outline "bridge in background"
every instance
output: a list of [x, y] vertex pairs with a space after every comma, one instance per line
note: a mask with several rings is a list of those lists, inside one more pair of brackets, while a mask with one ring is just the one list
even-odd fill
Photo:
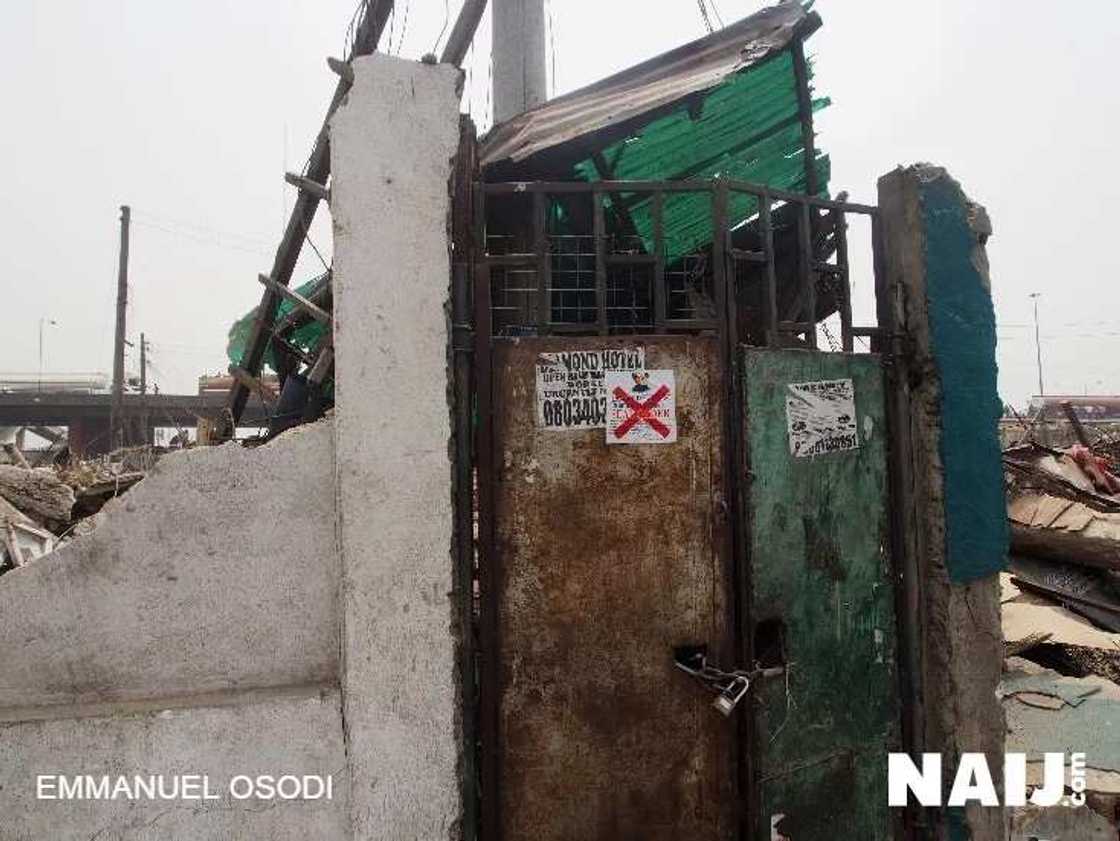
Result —
[[[0, 426], [15, 427], [67, 427], [71, 452], [90, 456], [108, 449], [112, 395], [71, 392], [26, 392], [0, 393]], [[201, 417], [212, 420], [219, 418], [225, 409], [226, 393], [211, 393], [192, 395], [148, 394], [126, 394], [124, 398], [125, 415], [138, 434], [140, 425], [147, 424], [147, 440], [151, 440], [153, 430], [158, 427], [194, 428]], [[239, 425], [244, 427], [263, 426], [268, 423], [269, 409], [254, 395], [248, 403]]]

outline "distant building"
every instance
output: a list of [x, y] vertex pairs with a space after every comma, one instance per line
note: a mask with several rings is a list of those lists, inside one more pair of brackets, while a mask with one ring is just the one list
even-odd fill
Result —
[[1120, 396], [1108, 395], [1046, 395], [1032, 397], [1029, 406], [1028, 415], [1031, 420], [1050, 421], [1064, 420], [1066, 416], [1061, 404], [1068, 401], [1079, 419], [1086, 423], [1120, 423]]
[[71, 373], [44, 375], [33, 373], [1, 373], [0, 378], [0, 394], [9, 394], [34, 392], [47, 393], [98, 394], [110, 393], [111, 377], [102, 373]]

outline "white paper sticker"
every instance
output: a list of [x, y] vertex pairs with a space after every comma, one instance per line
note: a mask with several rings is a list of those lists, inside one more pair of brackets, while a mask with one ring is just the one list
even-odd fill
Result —
[[807, 457], [836, 452], [857, 449], [859, 444], [855, 407], [853, 381], [849, 379], [788, 384], [786, 400], [790, 453], [796, 457]]
[[604, 428], [606, 424], [607, 404], [607, 393], [604, 386], [604, 371], [609, 370], [637, 370], [644, 367], [644, 348], [633, 348], [539, 353], [536, 368], [536, 404], [538, 425], [546, 429], [559, 431]]
[[605, 380], [608, 399], [607, 418], [607, 444], [664, 444], [677, 442], [676, 396], [675, 379], [673, 370], [621, 371], [606, 371]]

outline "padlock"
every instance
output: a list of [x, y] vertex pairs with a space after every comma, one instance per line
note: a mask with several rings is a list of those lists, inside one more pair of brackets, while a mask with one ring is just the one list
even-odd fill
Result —
[[735, 678], [719, 692], [713, 704], [716, 710], [728, 718], [746, 694], [749, 688], [749, 681], [746, 677], [740, 676]]

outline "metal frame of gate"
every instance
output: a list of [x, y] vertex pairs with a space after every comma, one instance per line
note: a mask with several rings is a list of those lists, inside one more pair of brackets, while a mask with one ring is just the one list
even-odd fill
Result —
[[[839, 307], [842, 352], [853, 352], [855, 337], [866, 337], [887, 368], [892, 555], [896, 576], [899, 631], [903, 644], [899, 665], [903, 744], [915, 751], [922, 718], [917, 645], [918, 599], [915, 561], [904, 539], [910, 494], [907, 381], [902, 338], [894, 324], [893, 290], [886, 277], [881, 224], [878, 207], [819, 198], [728, 179], [678, 182], [544, 182], [480, 183], [472, 129], [467, 122], [454, 187], [453, 348], [456, 360], [458, 476], [457, 481], [459, 619], [463, 640], [461, 679], [464, 702], [466, 838], [498, 839], [499, 766], [498, 700], [486, 687], [498, 687], [499, 634], [495, 598], [501, 577], [501, 560], [495, 546], [491, 368], [493, 338], [492, 278], [495, 270], [523, 269], [535, 273], [534, 335], [664, 335], [670, 333], [713, 333], [719, 337], [727, 411], [723, 422], [724, 498], [740, 524], [744, 513], [735, 477], [748, 468], [738, 432], [741, 416], [737, 357], [738, 335], [736, 268], [743, 263], [762, 266], [766, 346], [791, 346], [790, 339], [802, 335], [801, 347], [816, 349], [817, 292], [820, 278], [830, 276], [842, 286]], [[711, 196], [714, 318], [674, 319], [667, 314], [664, 209], [667, 194], [704, 193]], [[587, 195], [593, 206], [595, 320], [587, 324], [552, 319], [552, 261], [547, 212], [551, 196]], [[609, 268], [630, 265], [652, 266], [652, 323], [648, 332], [612, 328], [607, 305]], [[846, 217], [851, 213], [870, 217], [878, 326], [854, 326], [852, 321]], [[603, 197], [619, 208], [621, 195], [650, 197], [653, 221], [653, 253], [609, 253]], [[519, 196], [532, 199], [532, 249], [515, 253], [491, 253], [486, 222], [488, 203]], [[796, 208], [798, 312], [790, 321], [778, 317], [778, 271], [772, 214], [779, 205]], [[736, 194], [755, 198], [761, 249], [733, 249], [728, 205]], [[735, 628], [744, 663], [753, 662], [752, 636], [743, 605], [750, 604], [749, 576], [733, 567]], [[821, 262], [814, 257], [813, 237], [824, 214], [831, 214], [835, 232], [835, 262]], [[750, 751], [741, 751], [739, 788], [751, 809], [754, 787]], [[726, 528], [726, 556], [738, 568], [742, 538], [739, 526]]]

